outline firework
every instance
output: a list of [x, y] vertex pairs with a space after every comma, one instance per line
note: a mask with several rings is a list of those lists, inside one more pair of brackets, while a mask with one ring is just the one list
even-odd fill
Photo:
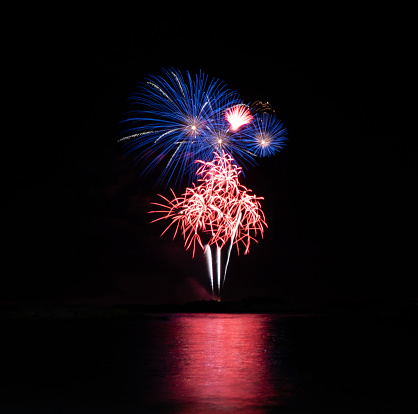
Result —
[[173, 190], [174, 200], [161, 196], [167, 204], [152, 203], [164, 209], [152, 211], [163, 215], [152, 222], [164, 219], [171, 219], [169, 226], [164, 230], [163, 234], [171, 227], [175, 225], [174, 239], [180, 229], [183, 235], [185, 248], [193, 247], [193, 255], [194, 257], [196, 244], [200, 245], [203, 250], [202, 235], [209, 236], [208, 246], [215, 244], [221, 249], [230, 240], [237, 248], [238, 254], [240, 243], [244, 245], [244, 255], [249, 252], [250, 242], [255, 239], [258, 233], [262, 236], [266, 224], [259, 200], [263, 199], [252, 194], [250, 190], [239, 183], [238, 177], [242, 169], [236, 165], [228, 154], [222, 151], [221, 155], [216, 153], [213, 161], [206, 162], [198, 161], [201, 165], [197, 171], [198, 178], [198, 184], [188, 188], [182, 196], [176, 197]]
[[237, 105], [230, 108], [226, 111], [225, 116], [226, 119], [230, 125], [232, 131], [236, 131], [242, 126], [248, 124], [252, 121], [253, 117], [250, 111], [246, 106], [242, 105]]
[[238, 94], [228, 89], [224, 83], [216, 79], [211, 79], [201, 72], [193, 77], [188, 71], [184, 77], [181, 72], [175, 69], [163, 70], [163, 76], [151, 76], [139, 86], [138, 92], [131, 98], [135, 108], [126, 122], [132, 123], [132, 128], [125, 131], [126, 136], [119, 140], [125, 144], [126, 154], [134, 154], [138, 161], [143, 164], [142, 175], [147, 174], [158, 167], [162, 169], [156, 184], [165, 183], [166, 187], [171, 183], [178, 185], [185, 179], [189, 185], [196, 174], [196, 160], [211, 161], [214, 153], [223, 151], [233, 157], [236, 163], [243, 167], [248, 164], [255, 164], [254, 159], [258, 156], [270, 155], [278, 151], [283, 145], [285, 131], [275, 117], [270, 104], [257, 101], [251, 106], [245, 105], [239, 98]]
[[[238, 255], [242, 246], [245, 254], [249, 253], [250, 243], [263, 233], [267, 226], [260, 202], [264, 198], [256, 196], [238, 181], [245, 165], [255, 163], [254, 158], [273, 155], [284, 147], [286, 139], [286, 130], [276, 116], [271, 104], [256, 101], [251, 105], [244, 104], [236, 92], [229, 90], [224, 83], [216, 79], [211, 79], [203, 73], [193, 76], [188, 71], [184, 77], [177, 69], [163, 70], [163, 76], [151, 76], [139, 86], [138, 93], [131, 98], [136, 107], [127, 121], [133, 125], [120, 140], [125, 143], [126, 154], [134, 154], [139, 162], [143, 163], [142, 176], [156, 169], [161, 171], [156, 184], [165, 183], [166, 188], [171, 183], [177, 186], [186, 181], [188, 186], [179, 198], [171, 189], [172, 199], [162, 196], [162, 203], [152, 203], [161, 209], [150, 212], [161, 215], [154, 221], [165, 220], [171, 221], [162, 234], [174, 228], [173, 240], [179, 232], [183, 235], [185, 249], [192, 249], [193, 258], [198, 245], [205, 251], [213, 296], [216, 284], [218, 299], [225, 279], [232, 248], [236, 246]], [[223, 277], [221, 270], [221, 250], [229, 242]], [[216, 268], [213, 265], [212, 247], [216, 248]]]
[[214, 295], [214, 289], [213, 274], [212, 259], [211, 250], [209, 245], [206, 245], [205, 248], [207, 262], [209, 277], [211, 282], [211, 286], [212, 296]]
[[243, 132], [244, 136], [243, 140], [249, 151], [260, 157], [269, 156], [274, 154], [282, 149], [285, 144], [286, 139], [286, 130], [281, 122], [273, 115], [265, 113], [255, 116], [253, 122]]
[[[196, 167], [194, 161], [198, 159], [206, 160], [211, 159], [214, 150], [227, 144], [232, 155], [233, 141], [223, 139], [225, 132], [225, 121], [221, 125], [217, 120], [223, 118], [226, 110], [240, 103], [237, 93], [228, 90], [222, 82], [215, 79], [209, 80], [208, 76], [202, 73], [193, 77], [187, 71], [186, 78], [176, 69], [163, 70], [165, 76], [150, 76], [145, 83], [141, 85], [137, 94], [132, 98], [138, 109], [132, 112], [133, 116], [126, 120], [135, 126], [127, 131], [128, 135], [120, 140], [125, 142], [126, 154], [134, 153], [138, 154], [138, 159], [144, 161], [146, 165], [142, 173], [147, 174], [161, 163], [165, 165], [158, 182], [180, 182], [183, 175], [194, 176]], [[238, 153], [242, 150], [239, 145], [233, 150]]]
[[[238, 178], [241, 172], [241, 168], [234, 164], [231, 156], [223, 151], [221, 154], [215, 153], [214, 160], [209, 162], [197, 161], [201, 165], [197, 171], [198, 179], [198, 184], [186, 189], [185, 193], [178, 198], [171, 189], [174, 198], [170, 200], [161, 195], [166, 204], [153, 203], [163, 209], [150, 212], [163, 215], [152, 222], [168, 219], [172, 221], [162, 233], [166, 233], [169, 228], [175, 227], [173, 240], [179, 231], [183, 234], [185, 249], [192, 248], [194, 257], [197, 243], [205, 251], [213, 296], [214, 292], [214, 276], [212, 260], [211, 245], [216, 245], [216, 275], [218, 300], [220, 300], [221, 290], [225, 280], [231, 252], [233, 245], [237, 247], [238, 255], [240, 243], [244, 245], [244, 254], [249, 253], [250, 241], [255, 240], [258, 233], [263, 237], [264, 227], [267, 227], [259, 200], [264, 198], [253, 195], [245, 186], [240, 184]], [[222, 275], [221, 268], [221, 250], [229, 240], [230, 241], [225, 268]], [[205, 247], [201, 238], [209, 238]]]

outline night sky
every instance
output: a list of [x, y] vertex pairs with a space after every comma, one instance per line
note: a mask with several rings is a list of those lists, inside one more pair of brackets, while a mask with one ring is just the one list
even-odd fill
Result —
[[253, 243], [248, 256], [232, 254], [224, 290], [224, 300], [237, 300], [249, 296], [274, 296], [298, 303], [315, 303], [332, 299], [417, 298], [415, 204], [417, 184], [416, 163], [416, 70], [411, 45], [412, 28], [401, 22], [396, 27], [378, 16], [348, 16], [343, 23], [338, 15], [326, 22], [295, 20], [291, 25], [284, 12], [278, 15], [264, 6], [233, 17], [227, 10], [198, 12], [192, 19], [182, 9], [164, 10], [148, 8], [120, 12], [105, 9], [55, 10], [53, 19], [39, 11], [20, 20], [20, 38], [7, 48], [8, 76], [2, 80], [12, 92], [8, 100], [8, 132], [3, 134], [3, 164], [6, 168], [3, 205], [3, 270], [0, 279], [0, 304], [55, 304], [178, 303], [209, 298], [209, 285], [203, 253], [199, 252], [194, 259], [184, 250], [181, 238], [159, 237], [165, 224], [150, 224], [150, 205], [164, 189], [154, 187], [156, 176], [139, 177], [142, 167], [124, 155], [122, 145], [116, 141], [123, 136], [124, 126], [120, 124], [129, 109], [128, 98], [147, 74], [160, 74], [160, 68], [174, 67], [194, 73], [201, 70], [238, 91], [245, 101], [269, 101], [288, 130], [288, 145], [283, 151], [248, 168], [242, 183], [264, 198], [263, 207], [269, 227], [259, 244]]

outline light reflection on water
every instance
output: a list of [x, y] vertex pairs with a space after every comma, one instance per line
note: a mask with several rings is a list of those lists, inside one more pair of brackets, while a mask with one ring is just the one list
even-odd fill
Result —
[[192, 412], [202, 410], [229, 409], [236, 412], [263, 412], [263, 408], [271, 405], [276, 406], [285, 404], [291, 394], [292, 385], [286, 375], [280, 369], [280, 335], [275, 334], [271, 327], [272, 315], [252, 314], [184, 314], [170, 317], [168, 321], [162, 322], [159, 330], [154, 332], [157, 346], [153, 351], [159, 355], [157, 364], [155, 357], [150, 356], [154, 363], [147, 367], [155, 373], [153, 390], [150, 395], [153, 400], [186, 407]]
[[273, 412], [334, 414], [368, 412], [391, 413], [418, 412], [415, 383], [411, 379], [416, 371], [417, 327], [416, 315], [352, 315], [330, 316], [323, 315], [227, 314], [172, 314], [145, 316], [136, 320], [82, 320], [6, 321], [0, 325], [1, 345], [0, 413], [25, 413], [29, 412], [90, 414], [97, 411], [104, 414], [171, 413], [264, 413]]

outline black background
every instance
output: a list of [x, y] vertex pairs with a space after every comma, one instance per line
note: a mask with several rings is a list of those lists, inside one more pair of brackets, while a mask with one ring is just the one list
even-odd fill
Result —
[[252, 245], [248, 256], [232, 254], [223, 298], [233, 301], [248, 296], [275, 296], [302, 304], [341, 299], [409, 299], [417, 296], [415, 270], [416, 230], [414, 226], [416, 182], [416, 91], [412, 28], [406, 10], [378, 10], [366, 16], [362, 10], [315, 10], [303, 17], [260, 4], [237, 12], [214, 5], [191, 10], [183, 6], [166, 7], [159, 5], [120, 10], [101, 8], [31, 10], [9, 17], [15, 19], [4, 51], [7, 73], [3, 79], [7, 108], [2, 152], [6, 178], [3, 190], [3, 270], [0, 282], [0, 303], [177, 303], [210, 298], [205, 262], [200, 251], [193, 260], [179, 238], [173, 242], [169, 236], [159, 237], [165, 225], [149, 224], [150, 205], [164, 189], [154, 187], [155, 177], [139, 178], [140, 167], [124, 155], [118, 139], [124, 134], [121, 123], [129, 109], [128, 98], [147, 74], [159, 74], [162, 67], [173, 67], [195, 73], [200, 70], [224, 81], [232, 89], [238, 90], [245, 101], [269, 101], [288, 130], [288, 146], [280, 153], [248, 169], [243, 183], [264, 198], [263, 207], [269, 227], [260, 243]]

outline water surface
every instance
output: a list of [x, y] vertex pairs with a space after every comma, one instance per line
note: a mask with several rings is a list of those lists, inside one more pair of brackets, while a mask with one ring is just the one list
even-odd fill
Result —
[[410, 316], [297, 316], [270, 314], [161, 314], [134, 321], [123, 320], [13, 321], [0, 323], [1, 341], [0, 367], [1, 373], [0, 413], [171, 413], [268, 413], [272, 412], [291, 413], [398, 413], [418, 409], [415, 390], [416, 362], [416, 319]]

